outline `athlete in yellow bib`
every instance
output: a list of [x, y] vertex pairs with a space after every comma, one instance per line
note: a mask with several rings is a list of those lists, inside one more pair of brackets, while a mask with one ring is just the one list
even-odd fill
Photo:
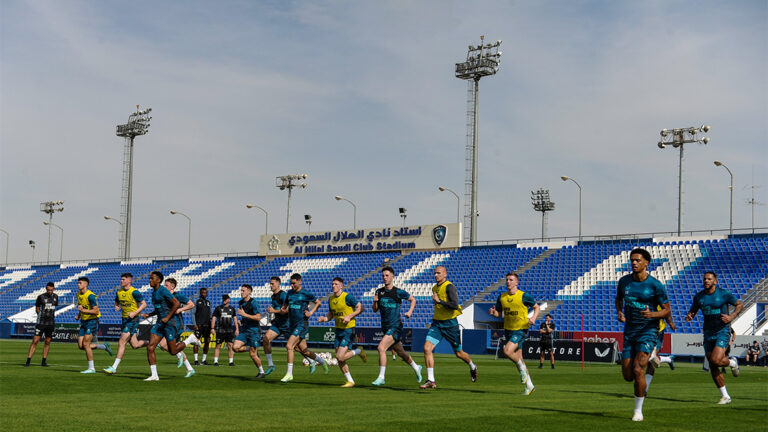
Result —
[[126, 344], [130, 342], [131, 348], [136, 349], [146, 346], [148, 342], [139, 340], [137, 335], [141, 312], [145, 309], [147, 305], [140, 291], [131, 286], [133, 277], [131, 273], [124, 273], [121, 275], [120, 286], [115, 297], [115, 311], [121, 310], [122, 318], [122, 330], [117, 353], [114, 364], [103, 371], [108, 374], [115, 374], [125, 352]]
[[88, 368], [80, 373], [91, 374], [96, 372], [95, 369], [92, 349], [102, 349], [112, 356], [112, 351], [108, 343], [100, 344], [93, 343], [93, 339], [98, 333], [99, 321], [100, 313], [97, 301], [97, 296], [88, 289], [89, 281], [88, 277], [80, 277], [78, 280], [78, 285], [77, 302], [78, 300], [77, 313], [75, 319], [81, 321], [81, 324], [78, 336], [78, 348], [85, 351], [88, 364]]
[[477, 369], [470, 356], [462, 350], [460, 330], [457, 318], [462, 312], [461, 307], [458, 303], [458, 296], [456, 287], [447, 280], [447, 269], [443, 266], [437, 266], [434, 275], [436, 284], [432, 288], [432, 300], [434, 304], [434, 310], [433, 319], [424, 344], [424, 354], [428, 377], [426, 382], [419, 387], [423, 389], [437, 388], [434, 373], [434, 349], [444, 337], [450, 343], [456, 356], [469, 365], [472, 383], [477, 380]]
[[355, 317], [363, 312], [363, 306], [354, 296], [349, 293], [343, 291], [344, 287], [344, 282], [342, 278], [337, 277], [332, 280], [332, 294], [329, 300], [329, 311], [327, 315], [318, 317], [318, 322], [327, 322], [333, 319], [334, 321], [335, 338], [334, 345], [339, 366], [346, 379], [346, 383], [342, 387], [353, 387], [355, 383], [351, 375], [347, 361], [356, 355], [360, 356], [363, 362], [367, 362], [367, 357], [363, 349], [359, 347], [352, 350], [350, 345], [354, 343], [355, 335]]
[[[489, 313], [498, 318], [503, 312], [505, 336], [504, 354], [515, 363], [520, 374], [521, 382], [527, 387], [523, 394], [528, 395], [535, 390], [522, 355], [523, 342], [527, 339], [529, 326], [535, 323], [540, 310], [532, 296], [518, 289], [519, 277], [516, 273], [507, 273], [506, 278], [507, 291], [500, 294], [495, 306], [490, 308]], [[528, 315], [529, 309], [533, 309], [533, 314], [529, 319]]]

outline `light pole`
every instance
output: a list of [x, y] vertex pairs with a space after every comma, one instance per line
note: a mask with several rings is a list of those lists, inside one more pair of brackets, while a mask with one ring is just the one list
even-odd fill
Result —
[[333, 197], [338, 201], [345, 201], [349, 203], [353, 206], [353, 229], [356, 229], [356, 216], [357, 208], [355, 204], [351, 201], [343, 197], [337, 195], [337, 196]]
[[549, 190], [541, 188], [536, 191], [531, 191], [531, 198], [534, 210], [542, 213], [542, 232], [541, 236], [543, 242], [546, 236], [547, 216], [547, 212], [555, 210], [555, 203], [550, 200]]
[[44, 213], [48, 214], [49, 218], [48, 231], [48, 243], [47, 258], [46, 263], [50, 263], [51, 230], [52, 219], [54, 212], [63, 212], [64, 208], [63, 205], [64, 201], [51, 201], [47, 202], [40, 203], [40, 211]]
[[733, 174], [729, 168], [725, 164], [720, 161], [714, 161], [714, 166], [721, 166], [726, 169], [730, 176], [730, 187], [729, 185], [730, 193], [730, 208], [729, 227], [729, 231], [730, 235], [733, 235], [733, 199], [734, 179]]
[[561, 178], [564, 182], [570, 180], [576, 184], [579, 190], [579, 223], [578, 238], [580, 242], [582, 239], [582, 187], [578, 182], [571, 178], [567, 176], [561, 176]]
[[402, 208], [399, 208], [399, 212], [400, 216], [403, 220], [403, 228], [405, 225], [407, 214], [407, 210], [408, 209], [400, 207]]
[[446, 191], [450, 192], [452, 194], [456, 197], [457, 201], [457, 223], [461, 222], [460, 221], [460, 198], [457, 193], [450, 189], [440, 186], [438, 188], [440, 192]]
[[268, 212], [263, 208], [257, 205], [252, 204], [248, 204], [245, 206], [249, 209], [256, 208], [264, 212], [265, 216], [265, 235], [269, 234], [268, 233]]
[[307, 178], [307, 174], [296, 174], [294, 175], [287, 175], [276, 177], [276, 186], [281, 190], [288, 189], [288, 196], [286, 218], [286, 233], [290, 232], [289, 231], [290, 207], [291, 201], [292, 189], [296, 187], [304, 188], [308, 187], [306, 182], [298, 183], [299, 180], [304, 180]]
[[29, 240], [29, 246], [31, 247], [32, 251], [32, 265], [34, 265], [35, 259], [35, 251], [36, 245], [35, 241], [31, 240]]
[[[464, 236], [469, 242], [471, 246], [475, 245], [477, 234], [477, 221], [478, 211], [477, 207], [478, 145], [478, 100], [479, 82], [482, 77], [496, 74], [499, 68], [501, 52], [499, 48], [503, 41], [499, 40], [494, 43], [484, 44], [484, 36], [481, 36], [481, 45], [475, 46], [469, 45], [466, 61], [461, 63], [456, 63], [455, 70], [455, 76], [463, 80], [472, 81], [474, 85], [471, 91], [473, 98], [473, 104], [472, 111], [467, 113], [467, 127], [472, 129], [472, 141], [467, 146], [467, 156], [468, 162], [467, 166], [472, 168], [467, 170], [466, 190], [470, 202], [469, 213], [469, 226], [464, 229], [469, 231], [469, 236]], [[469, 142], [469, 131], [467, 131], [467, 137]]]
[[666, 146], [671, 146], [674, 148], [679, 148], [679, 167], [678, 190], [678, 218], [677, 231], [679, 237], [681, 233], [682, 223], [682, 180], [684, 144], [695, 143], [706, 144], [711, 140], [707, 137], [699, 139], [697, 135], [700, 132], [707, 133], [710, 129], [710, 125], [703, 125], [700, 127], [696, 127], [668, 129], [662, 129], [660, 133], [661, 139], [657, 145], [661, 150]]
[[57, 228], [61, 231], [60, 252], [60, 262], [63, 262], [63, 240], [64, 232], [63, 228], [56, 224], [50, 222], [44, 221], [43, 220], [43, 224], [47, 226], [53, 226]]
[[308, 226], [307, 231], [310, 232], [311, 230], [312, 216], [308, 214], [305, 214], [304, 217], [305, 222], [307, 225]]
[[175, 215], [180, 215], [185, 217], [188, 221], [188, 260], [191, 256], [191, 222], [192, 224], [191, 218], [186, 215], [183, 213], [176, 211], [172, 210], [171, 209], [170, 214]]
[[143, 110], [139, 110], [139, 105], [136, 105], [136, 112], [129, 115], [128, 122], [122, 125], [117, 125], [116, 132], [117, 136], [126, 138], [124, 146], [122, 191], [121, 210], [122, 228], [120, 242], [124, 259], [128, 260], [130, 255], [130, 251], [132, 208], [132, 183], [133, 161], [133, 150], [135, 137], [147, 134], [152, 118], [148, 115], [152, 110], [150, 107]]
[[[120, 226], [120, 235], [122, 238], [123, 228], [123, 223], [120, 221], [116, 219], [109, 216], [102, 217], [106, 220], [112, 221], [118, 223]], [[118, 256], [122, 257], [123, 259], [127, 259], [124, 254], [125, 250], [123, 246], [119, 240], [118, 249]]]
[[6, 266], [7, 268], [8, 260], [8, 253], [9, 237], [9, 233], [6, 231], [2, 229], [0, 229], [0, 233], [1, 232], [5, 233], [6, 237], [5, 253], [5, 257], [4, 266]]

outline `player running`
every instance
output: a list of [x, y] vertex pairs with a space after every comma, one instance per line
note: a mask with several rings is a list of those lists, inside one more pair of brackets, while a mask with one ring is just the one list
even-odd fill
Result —
[[414, 369], [419, 384], [422, 379], [421, 373], [422, 369], [404, 349], [402, 345], [403, 325], [400, 316], [402, 300], [407, 300], [410, 305], [407, 311], [404, 315], [406, 319], [410, 319], [416, 304], [415, 298], [407, 292], [394, 286], [395, 273], [392, 267], [386, 266], [382, 270], [383, 287], [377, 289], [374, 294], [372, 308], [373, 312], [380, 312], [381, 318], [381, 327], [384, 334], [378, 346], [380, 372], [376, 380], [371, 383], [375, 386], [385, 385], [385, 376], [387, 361], [387, 352], [390, 348]]
[[425, 363], [427, 368], [428, 380], [420, 387], [421, 389], [436, 388], [434, 373], [434, 359], [433, 350], [444, 337], [450, 343], [456, 356], [469, 365], [472, 383], [477, 380], [477, 368], [467, 353], [462, 350], [460, 329], [456, 317], [462, 313], [461, 307], [458, 303], [458, 296], [456, 287], [447, 280], [447, 269], [443, 265], [435, 268], [434, 276], [436, 283], [432, 288], [433, 294], [434, 310], [432, 322], [425, 341], [424, 350]]
[[281, 281], [279, 277], [274, 276], [270, 278], [269, 284], [272, 293], [270, 306], [267, 307], [267, 312], [272, 315], [271, 326], [264, 335], [263, 340], [263, 345], [268, 364], [265, 375], [268, 375], [274, 371], [275, 367], [273, 362], [271, 342], [278, 337], [282, 336], [287, 339], [290, 335], [290, 326], [288, 320], [288, 312], [281, 309], [286, 297], [286, 292], [281, 289]]
[[[309, 330], [308, 320], [316, 311], [320, 305], [320, 301], [311, 293], [306, 291], [302, 291], [302, 279], [300, 274], [295, 273], [290, 277], [291, 290], [286, 293], [286, 298], [281, 310], [288, 313], [290, 335], [286, 344], [287, 356], [287, 373], [280, 381], [286, 383], [293, 380], [293, 371], [294, 349], [300, 351], [303, 356], [315, 361], [323, 366], [326, 375], [329, 370], [327, 362], [324, 361], [322, 357], [318, 356], [307, 348], [306, 340]], [[314, 365], [310, 365], [310, 373], [314, 373]], [[314, 305], [308, 311], [307, 309], [309, 302]]]
[[342, 278], [336, 276], [332, 282], [332, 296], [328, 299], [329, 307], [329, 311], [327, 315], [318, 317], [318, 322], [326, 322], [334, 319], [334, 325], [335, 337], [334, 346], [339, 366], [347, 381], [341, 387], [347, 388], [354, 387], [355, 383], [351, 375], [347, 361], [356, 355], [360, 356], [363, 362], [367, 362], [367, 357], [364, 351], [359, 347], [353, 350], [350, 349], [352, 343], [354, 343], [356, 338], [355, 331], [355, 317], [359, 315], [363, 312], [363, 305], [352, 295], [343, 291], [344, 287]]
[[235, 335], [239, 334], [239, 324], [236, 318], [236, 312], [234, 307], [230, 306], [230, 296], [225, 293], [222, 297], [222, 304], [216, 307], [212, 316], [211, 325], [212, 332], [215, 337], [214, 350], [214, 366], [219, 366], [218, 360], [221, 346], [226, 343], [228, 350], [229, 365], [234, 367], [234, 359], [233, 342]]
[[[724, 377], [719, 367], [729, 366], [734, 377], [738, 377], [740, 370], [736, 358], [728, 358], [725, 354], [725, 349], [731, 337], [729, 324], [739, 315], [743, 308], [743, 303], [727, 290], [717, 287], [717, 275], [711, 271], [704, 274], [703, 283], [704, 289], [695, 295], [691, 306], [685, 318], [687, 322], [692, 321], [698, 310], [702, 310], [703, 316], [703, 343], [706, 356], [710, 364], [710, 372], [713, 380], [722, 394], [718, 404], [722, 405], [731, 403], [731, 398], [726, 390]], [[728, 305], [736, 306], [731, 314], [727, 314]]]
[[37, 323], [35, 327], [35, 332], [28, 353], [28, 357], [25, 364], [26, 367], [30, 366], [31, 359], [35, 353], [36, 347], [42, 336], [44, 339], [44, 346], [41, 366], [46, 367], [48, 366], [47, 362], [50, 346], [55, 325], [55, 311], [58, 305], [58, 295], [54, 293], [55, 288], [53, 282], [47, 282], [45, 289], [45, 293], [39, 295], [36, 300], [35, 305], [35, 312], [37, 315]]
[[240, 327], [240, 331], [235, 339], [232, 350], [236, 352], [243, 352], [248, 351], [252, 360], [259, 370], [256, 379], [264, 379], [266, 375], [258, 354], [258, 349], [261, 339], [261, 331], [259, 322], [261, 318], [260, 310], [256, 301], [251, 295], [253, 290], [252, 285], [244, 284], [240, 287], [241, 297], [237, 314], [241, 317], [243, 322]]
[[[495, 305], [488, 312], [495, 317], [500, 317], [503, 312], [504, 320], [505, 338], [504, 353], [517, 367], [521, 381], [525, 386], [524, 395], [530, 395], [535, 389], [524, 361], [522, 352], [523, 344], [527, 338], [529, 326], [534, 324], [541, 309], [531, 295], [518, 289], [519, 277], [516, 273], [507, 273], [506, 278], [507, 292], [500, 294]], [[528, 315], [529, 309], [533, 309], [533, 314], [529, 319]]]
[[[194, 328], [197, 338], [201, 340], [203, 347], [202, 364], [207, 365], [207, 356], [211, 339], [211, 304], [207, 297], [207, 289], [202, 287], [199, 291], [199, 296], [195, 303], [193, 315], [194, 321]], [[198, 356], [199, 346], [193, 346], [194, 358], [194, 365], [199, 365]]]
[[141, 292], [132, 286], [132, 281], [133, 277], [131, 273], [124, 273], [121, 275], [120, 286], [115, 297], [115, 311], [121, 310], [122, 318], [122, 330], [117, 352], [113, 365], [103, 370], [107, 374], [115, 374], [125, 352], [126, 344], [130, 343], [130, 346], [134, 349], [138, 349], [147, 345], [146, 341], [139, 341], [137, 334], [142, 311], [147, 307], [146, 303]]
[[[676, 325], [672, 319], [670, 309], [670, 315], [659, 321], [659, 329], [656, 344], [649, 358], [645, 376], [646, 382], [646, 386], [645, 393], [647, 394], [654, 376], [656, 369], [663, 363], [669, 364], [671, 371], [675, 368], [673, 356], [661, 356], [661, 351], [663, 343], [665, 331], [668, 326], [672, 331], [676, 331]], [[659, 306], [656, 310], [660, 310]]]
[[[183, 313], [189, 310], [194, 309], [194, 305], [187, 296], [176, 290], [177, 286], [177, 282], [174, 278], [168, 277], [164, 283], [165, 287], [179, 302], [180, 306], [176, 311], [174, 315], [175, 325], [177, 332], [174, 341], [178, 343], [185, 328], [183, 321]], [[186, 378], [191, 377], [195, 373], [182, 348], [182, 350], [175, 354], [178, 360], [177, 368], [185, 367], [187, 371]], [[165, 339], [160, 342], [159, 347], [168, 352], [168, 345]]]
[[88, 289], [89, 281], [88, 277], [80, 277], [77, 282], [78, 288], [77, 298], [78, 304], [75, 319], [81, 321], [80, 329], [78, 335], [78, 348], [85, 351], [88, 364], [88, 368], [80, 373], [87, 374], [91, 374], [96, 373], [93, 358], [93, 349], [100, 349], [105, 350], [110, 356], [113, 354], [108, 342], [101, 344], [93, 343], [94, 337], [98, 335], [99, 319], [101, 315], [99, 309], [96, 295]]
[[637, 248], [630, 251], [630, 261], [633, 273], [624, 276], [619, 280], [615, 302], [618, 321], [625, 323], [622, 356], [622, 373], [625, 380], [634, 383], [635, 406], [632, 421], [643, 421], [642, 408], [645, 396], [646, 386], [645, 373], [649, 357], [656, 344], [659, 330], [659, 321], [671, 313], [666, 289], [662, 283], [648, 273], [647, 268], [651, 260], [651, 254], [645, 249]]

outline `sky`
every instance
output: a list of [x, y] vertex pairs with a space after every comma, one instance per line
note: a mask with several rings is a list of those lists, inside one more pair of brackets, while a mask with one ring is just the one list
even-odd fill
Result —
[[[399, 207], [406, 207], [408, 225], [455, 222], [457, 199], [437, 186], [454, 189], [465, 203], [467, 82], [454, 77], [455, 63], [465, 61], [469, 45], [502, 39], [500, 72], [479, 82], [478, 242], [540, 237], [542, 216], [531, 207], [530, 190], [548, 188], [557, 208], [548, 215], [548, 236], [578, 235], [578, 188], [559, 177], [570, 176], [583, 187], [583, 236], [677, 231], [678, 150], [657, 148], [660, 129], [711, 125], [709, 144], [685, 145], [682, 230], [723, 230], [729, 226], [729, 174], [712, 162], [722, 160], [734, 174], [734, 228], [754, 226], [768, 227], [768, 13], [767, 1], [431, 1], [225, 1], [9, 1], [0, 2], [0, 228], [9, 233], [8, 257], [3, 249], [6, 236], [0, 232], [0, 257], [13, 264], [32, 260], [29, 240], [36, 241], [35, 261], [59, 258], [61, 232], [54, 228], [49, 255], [47, 216], [39, 211], [41, 201], [64, 200], [64, 210], [52, 220], [64, 230], [63, 259], [78, 260], [118, 257], [119, 226], [102, 216], [120, 217], [123, 141], [114, 131], [137, 106], [153, 108], [150, 132], [135, 141], [131, 256], [139, 257], [187, 254], [187, 220], [168, 211], [180, 211], [192, 218], [192, 254], [255, 252], [266, 221], [263, 213], [245, 204], [257, 204], [269, 212], [269, 232], [285, 232], [287, 192], [274, 187], [277, 175], [307, 173], [307, 188], [292, 191], [290, 232], [305, 232], [304, 214], [312, 215], [312, 231], [352, 229], [353, 207], [332, 197], [339, 194], [357, 204], [357, 227], [400, 226]], [[758, 206], [746, 204], [754, 192]]]

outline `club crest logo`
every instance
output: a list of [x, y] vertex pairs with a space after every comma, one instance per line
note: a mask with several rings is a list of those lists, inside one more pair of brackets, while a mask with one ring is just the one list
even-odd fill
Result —
[[279, 240], [277, 236], [273, 235], [273, 236], [268, 242], [268, 246], [269, 250], [273, 251], [277, 251], [279, 246]]
[[438, 246], [442, 244], [446, 237], [447, 230], [446, 226], [442, 225], [439, 225], [434, 228], [432, 232], [432, 236], [434, 241]]

